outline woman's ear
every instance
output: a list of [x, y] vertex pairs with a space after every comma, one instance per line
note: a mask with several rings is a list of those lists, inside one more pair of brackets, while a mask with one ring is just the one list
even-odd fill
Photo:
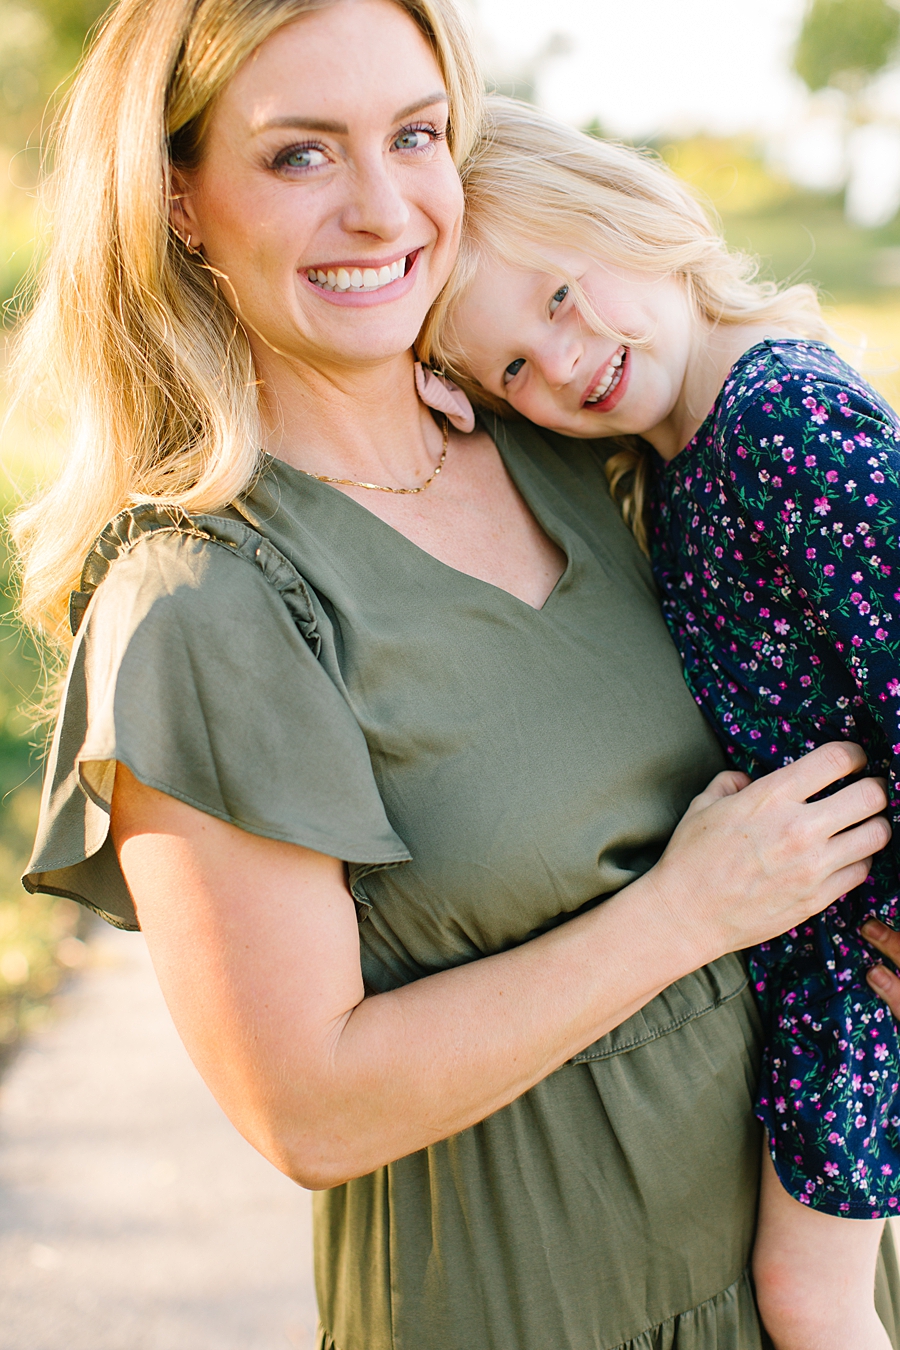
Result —
[[202, 246], [202, 239], [192, 200], [193, 187], [187, 175], [181, 169], [173, 168], [171, 175], [171, 191], [169, 199], [169, 220], [171, 227], [191, 253], [198, 252]]

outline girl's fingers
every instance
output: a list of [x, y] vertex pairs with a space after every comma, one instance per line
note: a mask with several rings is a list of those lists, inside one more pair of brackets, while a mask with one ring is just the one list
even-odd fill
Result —
[[880, 964], [871, 968], [867, 974], [867, 981], [871, 988], [885, 1001], [894, 1017], [900, 1019], [900, 978], [884, 966]]
[[[867, 974], [867, 981], [872, 989], [885, 1001], [895, 1017], [900, 1019], [900, 978], [886, 966], [880, 963], [872, 967]], [[860, 932], [865, 939], [885, 955], [895, 964], [900, 963], [900, 934], [877, 919], [869, 919], [861, 927]]]
[[895, 964], [900, 965], [900, 933], [874, 918], [865, 921], [860, 930], [862, 936], [874, 947], [885, 955]]

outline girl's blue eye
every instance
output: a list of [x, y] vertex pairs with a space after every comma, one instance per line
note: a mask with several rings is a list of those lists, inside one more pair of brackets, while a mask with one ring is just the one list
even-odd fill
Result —
[[429, 145], [436, 135], [430, 128], [406, 128], [398, 134], [393, 143], [395, 148], [403, 150], [413, 150], [422, 149]]
[[550, 313], [553, 314], [565, 298], [568, 293], [569, 289], [568, 285], [562, 285], [554, 294], [550, 302]]
[[306, 169], [318, 167], [326, 162], [326, 157], [322, 150], [315, 146], [297, 146], [283, 153], [278, 160], [278, 166], [294, 169]]
[[517, 375], [525, 363], [525, 358], [518, 358], [507, 366], [504, 372], [504, 383], [507, 383]]

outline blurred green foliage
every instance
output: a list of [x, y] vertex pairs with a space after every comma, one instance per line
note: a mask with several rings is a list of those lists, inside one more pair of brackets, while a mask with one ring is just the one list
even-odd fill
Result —
[[813, 93], [829, 86], [842, 87], [858, 85], [884, 68], [894, 53], [900, 31], [900, 12], [884, 0], [813, 0], [804, 21], [794, 54], [794, 68]]
[[[35, 728], [32, 710], [41, 685], [41, 655], [14, 616], [14, 589], [6, 538], [0, 539], [0, 1068], [23, 1034], [46, 1017], [48, 997], [56, 990], [67, 972], [80, 964], [84, 955], [83, 937], [87, 924], [85, 915], [70, 901], [44, 896], [28, 896], [21, 887], [20, 876], [31, 849], [40, 793], [40, 762], [43, 737]], [[0, 499], [0, 514], [5, 516], [12, 501]]]

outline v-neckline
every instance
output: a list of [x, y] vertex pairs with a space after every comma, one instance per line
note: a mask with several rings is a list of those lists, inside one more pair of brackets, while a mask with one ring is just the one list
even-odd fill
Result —
[[[505, 444], [501, 446], [500, 439], [491, 434], [491, 439], [514, 486], [539, 528], [565, 554], [565, 566], [541, 606], [532, 605], [505, 588], [447, 563], [420, 545], [353, 497], [299, 469], [282, 459], [265, 453], [265, 462], [277, 473], [285, 472], [291, 480], [316, 495], [320, 491], [330, 494], [322, 499], [334, 501], [338, 498], [350, 505], [351, 512], [360, 512], [378, 528], [387, 531], [397, 540], [451, 575], [488, 589], [536, 615], [542, 615], [568, 585], [574, 569], [574, 551], [572, 535], [554, 513], [546, 511], [542, 502], [539, 509], [530, 496], [510, 459], [509, 450], [516, 442], [503, 437]], [[547, 515], [552, 516], [552, 526], [548, 523]]]

